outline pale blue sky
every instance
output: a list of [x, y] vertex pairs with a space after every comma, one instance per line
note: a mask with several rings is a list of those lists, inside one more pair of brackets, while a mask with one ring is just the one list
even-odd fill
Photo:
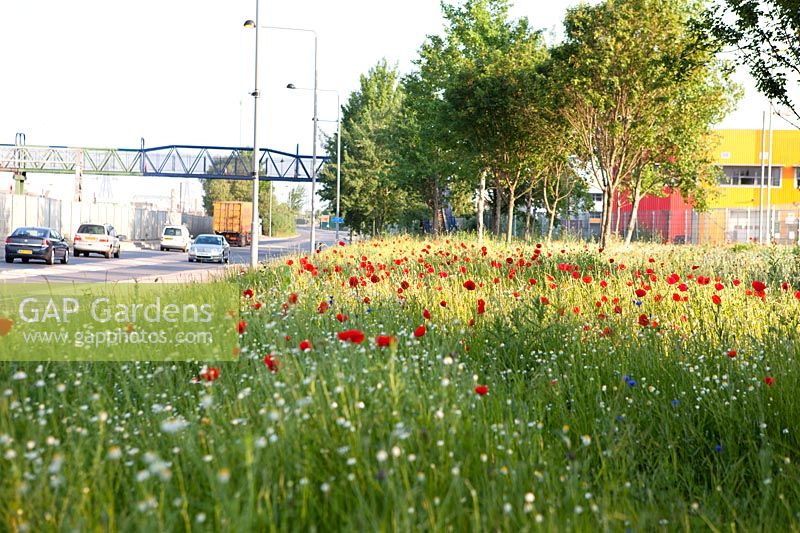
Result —
[[[148, 146], [167, 144], [252, 145], [252, 132], [253, 32], [242, 27], [243, 20], [255, 17], [255, 0], [70, 0], [0, 1], [0, 47], [3, 51], [3, 87], [0, 93], [0, 143], [13, 143], [16, 132], [25, 132], [28, 144], [137, 147], [142, 136]], [[358, 85], [358, 77], [384, 57], [406, 73], [426, 35], [442, 31], [439, 2], [434, 0], [293, 0], [261, 0], [261, 24], [316, 29], [319, 41], [318, 74], [320, 88], [339, 91], [343, 102]], [[306, 33], [262, 29], [260, 58], [261, 98], [259, 117], [262, 146], [293, 152], [298, 142], [301, 152], [311, 153], [312, 121], [312, 93], [284, 89], [288, 82], [304, 88], [313, 86], [313, 39]], [[579, 2], [570, 0], [518, 1], [512, 11], [514, 16], [527, 16], [535, 27], [558, 33], [566, 8]], [[750, 91], [742, 108], [723, 123], [727, 127], [759, 127], [763, 102]], [[336, 96], [322, 92], [319, 97], [319, 118], [335, 120]], [[61, 176], [47, 176], [36, 180], [53, 191], [70, 189]], [[143, 188], [120, 181], [114, 184], [115, 195]], [[148, 191], [168, 191], [178, 183], [148, 183]], [[9, 175], [0, 177], [0, 190], [8, 190]], [[321, 129], [331, 130], [336, 126], [321, 122]]]

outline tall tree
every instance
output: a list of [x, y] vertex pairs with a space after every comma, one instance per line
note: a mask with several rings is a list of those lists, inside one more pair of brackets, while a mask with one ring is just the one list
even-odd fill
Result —
[[[611, 233], [614, 198], [626, 188], [636, 194], [636, 184], [642, 185], [643, 171], [652, 161], [653, 155], [679, 151], [684, 158], [702, 161], [696, 151], [703, 147], [701, 139], [709, 134], [710, 126], [729, 103], [731, 93], [723, 70], [713, 55], [713, 46], [699, 34], [690, 31], [689, 21], [697, 12], [693, 0], [607, 0], [601, 4], [592, 6], [581, 5], [569, 11], [565, 20], [566, 40], [554, 53], [557, 58], [556, 74], [563, 87], [562, 114], [576, 135], [578, 155], [590, 170], [594, 181], [603, 193], [600, 245], [604, 248]], [[688, 194], [697, 182], [687, 179], [681, 182]], [[650, 190], [669, 185], [664, 181], [649, 184]], [[647, 173], [647, 178], [662, 178], [666, 173]], [[702, 113], [694, 113], [704, 105], [712, 107]]]
[[454, 69], [444, 90], [444, 98], [449, 104], [449, 127], [457, 140], [456, 145], [462, 147], [473, 161], [473, 167], [486, 169], [493, 175], [496, 184], [495, 201], [502, 199], [502, 189], [506, 190], [507, 219], [506, 238], [511, 240], [517, 198], [526, 194], [534, 182], [533, 170], [538, 146], [531, 141], [536, 135], [532, 120], [536, 107], [538, 65], [546, 58], [547, 53], [540, 33], [532, 30], [525, 18], [512, 22], [509, 17], [507, 0], [468, 0], [461, 6], [442, 5], [448, 24], [446, 31], [446, 46]]
[[[409, 193], [399, 186], [396, 179], [395, 159], [390, 138], [392, 127], [398, 116], [402, 100], [402, 94], [396, 69], [390, 68], [384, 59], [360, 78], [360, 89], [350, 95], [348, 102], [343, 107], [341, 126], [341, 210], [350, 227], [362, 232], [382, 233], [386, 224], [400, 220], [408, 203]], [[323, 169], [320, 196], [330, 202], [335, 201], [336, 191], [336, 165], [328, 165]], [[336, 149], [335, 139], [330, 139], [325, 147], [328, 153], [335, 160]]]
[[700, 17], [698, 27], [716, 38], [721, 48], [732, 47], [736, 50], [739, 63], [749, 68], [759, 90], [771, 100], [776, 101], [792, 115], [796, 124], [800, 117], [800, 3], [796, 0], [718, 0]]
[[304, 204], [305, 199], [306, 189], [304, 186], [300, 185], [292, 188], [289, 193], [287, 201], [287, 205], [289, 209], [292, 213], [296, 214], [301, 212]]

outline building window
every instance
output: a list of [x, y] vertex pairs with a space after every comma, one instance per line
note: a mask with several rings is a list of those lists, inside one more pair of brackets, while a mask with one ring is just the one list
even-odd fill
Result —
[[[761, 170], [760, 166], [723, 166], [722, 168], [724, 175], [720, 180], [720, 185], [752, 187], [761, 185]], [[773, 187], [781, 187], [781, 181], [782, 167], [773, 165], [772, 170], [771, 182]], [[766, 167], [764, 171], [765, 176], [769, 173]]]
[[601, 193], [591, 193], [591, 195], [592, 201], [597, 202], [602, 202], [603, 198], [603, 194]]

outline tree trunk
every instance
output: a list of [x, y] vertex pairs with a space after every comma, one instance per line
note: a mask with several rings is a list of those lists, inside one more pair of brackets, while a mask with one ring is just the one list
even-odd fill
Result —
[[636, 219], [639, 212], [639, 204], [642, 200], [642, 183], [641, 176], [636, 176], [636, 186], [633, 190], [633, 203], [631, 206], [631, 218], [628, 222], [628, 228], [625, 234], [625, 244], [630, 244], [633, 237], [633, 231], [636, 227]]
[[432, 218], [432, 231], [433, 235], [438, 235], [441, 231], [439, 224], [439, 215], [441, 208], [440, 202], [440, 198], [438, 186], [438, 179], [434, 177], [434, 182], [432, 204], [433, 217]]
[[477, 222], [479, 244], [482, 243], [484, 230], [484, 220], [485, 196], [486, 186], [485, 171], [481, 172], [479, 192]]
[[526, 241], [530, 239], [531, 229], [532, 206], [533, 190], [532, 187], [528, 192], [527, 198], [526, 213], [525, 230], [524, 237]]
[[[620, 234], [621, 218], [619, 211], [620, 204], [619, 195], [617, 195], [617, 200], [615, 204], [612, 200], [612, 210], [611, 212], [613, 216], [614, 211], [617, 211], [615, 223], [614, 234], [618, 236]], [[614, 208], [616, 203], [616, 209]]]
[[548, 232], [548, 241], [552, 241], [552, 237], [557, 210], [557, 205], [558, 201], [554, 200], [552, 207], [549, 214], [550, 216]]
[[638, 216], [638, 210], [642, 196], [639, 191], [640, 189], [638, 183], [635, 194], [634, 194], [630, 218], [626, 232], [625, 240], [625, 244], [628, 245], [631, 243], [632, 237], [636, 224]]
[[608, 242], [608, 238], [611, 232], [612, 226], [612, 213], [611, 211], [613, 190], [608, 188], [603, 191], [603, 211], [601, 220], [600, 241], [600, 247], [605, 248]]
[[494, 230], [495, 236], [499, 238], [501, 234], [501, 226], [502, 204], [502, 191], [499, 176], [495, 176], [495, 211]]
[[515, 202], [516, 199], [515, 194], [515, 187], [509, 187], [508, 192], [509, 197], [508, 200], [508, 218], [507, 227], [506, 242], [510, 243], [513, 237], [513, 230]]

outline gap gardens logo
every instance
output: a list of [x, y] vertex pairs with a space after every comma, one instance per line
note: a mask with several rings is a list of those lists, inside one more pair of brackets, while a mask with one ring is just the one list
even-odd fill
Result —
[[28, 284], [0, 286], [0, 360], [39, 361], [223, 360], [232, 358], [238, 346], [238, 290], [224, 281], [208, 284], [93, 284], [62, 286]]

